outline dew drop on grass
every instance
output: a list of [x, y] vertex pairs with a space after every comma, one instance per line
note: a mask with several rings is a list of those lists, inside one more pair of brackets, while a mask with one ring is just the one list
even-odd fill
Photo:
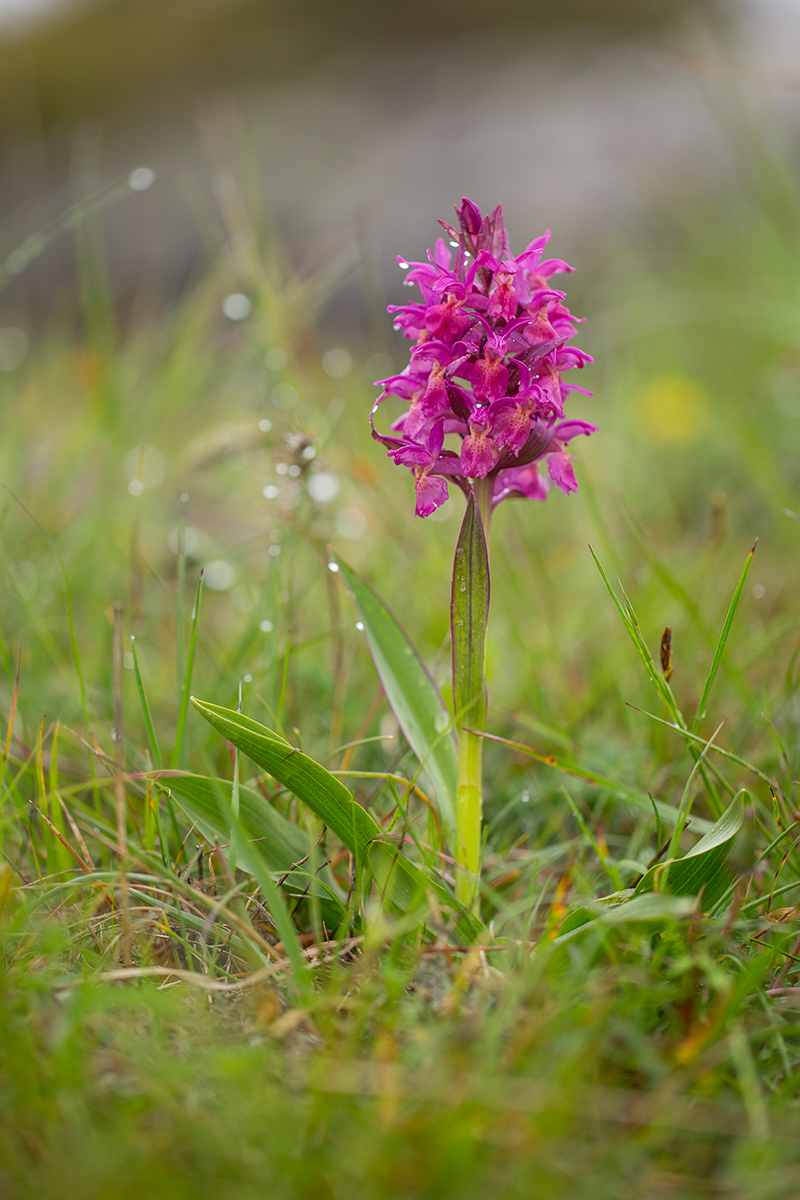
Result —
[[340, 568], [338, 564], [332, 561], [328, 563], [328, 569], [333, 573], [339, 573]]
[[267, 633], [271, 633], [274, 628], [273, 624], [270, 620], [266, 619], [259, 622], [259, 628], [262, 632]]
[[363, 621], [358, 621], [355, 623], [355, 627], [358, 631], [363, 632], [365, 627]]

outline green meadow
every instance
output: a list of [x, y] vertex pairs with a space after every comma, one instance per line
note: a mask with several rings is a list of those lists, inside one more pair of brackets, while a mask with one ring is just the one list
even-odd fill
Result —
[[[216, 251], [173, 305], [134, 298], [120, 317], [111, 301], [98, 213], [82, 210], [73, 220], [82, 302], [57, 297], [22, 362], [11, 335], [0, 341], [0, 549], [0, 842], [0, 1186], [3, 1196], [452, 1200], [491, 1195], [636, 1200], [706, 1196], [787, 1200], [800, 1189], [796, 1128], [800, 1051], [800, 815], [797, 795], [800, 646], [800, 193], [790, 171], [760, 145], [741, 150], [736, 186], [652, 210], [648, 232], [604, 246], [566, 282], [571, 309], [586, 318], [577, 343], [595, 357], [569, 412], [601, 427], [575, 449], [578, 494], [502, 505], [493, 524], [483, 863], [478, 930], [468, 937], [441, 908], [453, 866], [436, 848], [431, 790], [387, 700], [344, 577], [350, 567], [368, 580], [419, 651], [448, 704], [450, 570], [463, 507], [460, 495], [428, 521], [413, 518], [413, 484], [370, 438], [373, 381], [406, 362], [360, 252], [309, 269], [299, 265], [247, 189], [232, 185]], [[411, 906], [395, 902], [313, 807], [333, 778], [433, 886]], [[373, 331], [331, 341], [329, 315], [343, 286], [362, 285]], [[266, 727], [249, 756], [189, 703], [190, 695]], [[327, 769], [291, 785], [257, 748], [268, 744]], [[511, 229], [517, 245], [542, 231]], [[706, 836], [714, 853], [690, 855]]]

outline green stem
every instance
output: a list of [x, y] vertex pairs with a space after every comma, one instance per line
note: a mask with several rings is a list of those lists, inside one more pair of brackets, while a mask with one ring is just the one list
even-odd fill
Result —
[[458, 767], [456, 793], [456, 896], [467, 907], [477, 911], [482, 852], [482, 736], [486, 715], [486, 701], [484, 671], [485, 641], [489, 602], [488, 534], [491, 511], [492, 483], [488, 480], [476, 480], [468, 504], [457, 547], [454, 565], [451, 610], [453, 657], [453, 693], [458, 733]]
[[482, 737], [461, 727], [459, 734], [457, 787], [456, 794], [457, 844], [456, 895], [459, 901], [470, 909], [477, 908], [482, 842]]

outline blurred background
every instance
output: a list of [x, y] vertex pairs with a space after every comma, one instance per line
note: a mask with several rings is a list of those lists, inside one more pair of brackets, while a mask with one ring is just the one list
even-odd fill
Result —
[[[730, 741], [749, 752], [773, 743], [760, 715], [744, 717], [745, 680], [786, 737], [800, 722], [792, 681], [797, 658], [797, 519], [800, 508], [800, 192], [800, 6], [793, 0], [493, 0], [421, 0], [376, 5], [363, 0], [0, 1], [0, 476], [53, 538], [72, 584], [78, 644], [86, 658], [84, 696], [76, 683], [60, 567], [43, 535], [16, 501], [4, 500], [0, 540], [7, 576], [0, 594], [0, 650], [9, 697], [19, 642], [29, 691], [22, 717], [35, 733], [45, 712], [111, 737], [111, 617], [117, 600], [137, 641], [159, 728], [176, 728], [197, 567], [207, 568], [195, 692], [228, 704], [242, 678], [250, 711], [264, 717], [263, 701], [320, 753], [387, 720], [352, 612], [324, 569], [327, 543], [365, 571], [396, 608], [440, 678], [446, 679], [449, 572], [461, 508], [457, 497], [426, 523], [414, 520], [411, 482], [368, 436], [374, 380], [407, 362], [408, 344], [392, 330], [384, 305], [406, 298], [395, 256], [421, 258], [463, 194], [486, 209], [502, 201], [515, 252], [549, 226], [552, 252], [578, 268], [565, 282], [571, 310], [587, 318], [576, 341], [597, 360], [581, 380], [595, 395], [571, 397], [570, 414], [597, 422], [602, 432], [575, 447], [580, 493], [542, 505], [504, 503], [495, 520], [489, 665], [492, 727], [521, 736], [519, 722], [549, 748], [588, 746], [603, 770], [636, 773], [641, 740], [651, 737], [654, 756], [639, 782], [668, 796], [683, 785], [673, 749], [625, 704], [647, 704], [646, 682], [586, 549], [589, 541], [630, 592], [654, 654], [666, 623], [673, 627], [676, 695], [693, 711], [735, 583], [755, 535], [762, 539], [718, 687]], [[533, 781], [513, 763], [495, 789], [520, 822]], [[131, 689], [127, 712], [135, 726], [139, 699]], [[189, 720], [189, 741], [207, 736]]]
[[[792, 140], [798, 131], [800, 9], [790, 0], [568, 0], [494, 0], [490, 16], [477, 0], [415, 0], [399, 5], [349, 0], [334, 5], [312, 0], [105, 0], [0, 0], [0, 257], [77, 200], [143, 164], [155, 170], [159, 183], [145, 199], [116, 207], [104, 219], [114, 294], [123, 306], [137, 296], [174, 297], [216, 246], [214, 228], [224, 173], [245, 158], [250, 189], [298, 257], [326, 258], [354, 247], [371, 257], [384, 288], [397, 292], [396, 253], [419, 256], [432, 237], [434, 216], [446, 216], [463, 193], [487, 208], [502, 200], [517, 243], [552, 225], [556, 252], [593, 267], [648, 226], [658, 205], [679, 203], [691, 189], [724, 191], [737, 186], [737, 142], [742, 136], [740, 105], [755, 110], [769, 103]], [[71, 245], [63, 239], [3, 293], [0, 312], [35, 322], [74, 277]], [[348, 293], [345, 319], [355, 318], [360, 301]]]

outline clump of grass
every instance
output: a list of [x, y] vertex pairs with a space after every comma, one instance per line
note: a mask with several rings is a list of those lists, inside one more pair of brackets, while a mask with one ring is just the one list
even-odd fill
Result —
[[[427, 935], [359, 890], [349, 849], [268, 772], [239, 756], [185, 704], [189, 693], [244, 712], [337, 773], [411, 861], [451, 877], [453, 864], [436, 856], [420, 768], [387, 709], [349, 598], [327, 568], [329, 544], [368, 575], [398, 611], [436, 677], [444, 675], [448, 575], [454, 527], [433, 525], [423, 543], [394, 499], [398, 481], [371, 448], [365, 418], [372, 395], [362, 364], [370, 349], [350, 346], [353, 370], [333, 380], [321, 367], [325, 334], [302, 319], [324, 282], [293, 275], [280, 250], [239, 227], [235, 245], [161, 323], [88, 349], [63, 329], [46, 333], [26, 366], [0, 383], [5, 421], [0, 708], [7, 723], [0, 802], [2, 935], [0, 1089], [3, 1184], [9, 1195], [215, 1195], [468, 1197], [498, 1190], [512, 1196], [790, 1196], [796, 1193], [797, 965], [796, 673], [799, 620], [796, 608], [793, 439], [794, 332], [769, 320], [797, 289], [770, 249], [794, 228], [734, 210], [698, 243], [685, 232], [670, 267], [635, 267], [646, 302], [628, 304], [633, 283], [606, 278], [594, 322], [603, 433], [581, 463], [586, 504], [556, 503], [546, 517], [509, 505], [496, 516], [486, 755], [486, 846], [481, 905], [489, 936], [455, 946], [432, 898]], [[629, 889], [693, 846], [738, 795], [743, 821], [715, 895], [641, 894], [632, 908], [598, 901]], [[211, 782], [193, 785], [211, 817], [202, 829], [185, 815], [176, 767]], [[764, 306], [721, 304], [735, 261], [738, 286], [766, 297]], [[248, 294], [253, 314], [235, 324], [220, 312], [227, 295]], [[671, 626], [671, 678], [657, 654], [665, 626]], [[272, 821], [266, 847], [247, 835], [254, 819]], [[593, 542], [613, 600], [585, 547]]]

